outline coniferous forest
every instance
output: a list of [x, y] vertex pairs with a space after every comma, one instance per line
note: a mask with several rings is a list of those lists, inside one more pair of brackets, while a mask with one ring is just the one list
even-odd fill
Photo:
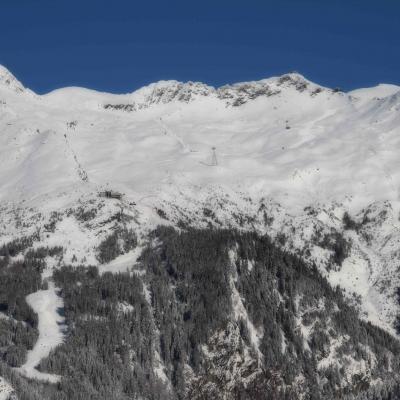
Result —
[[[114, 399], [266, 399], [276, 400], [307, 399], [396, 400], [399, 387], [394, 371], [398, 371], [400, 347], [397, 340], [384, 331], [360, 319], [358, 311], [349, 305], [340, 289], [331, 287], [315, 266], [283, 250], [267, 236], [230, 229], [182, 229], [160, 226], [151, 233], [135, 268], [129, 273], [100, 273], [97, 267], [70, 266], [62, 263], [53, 273], [53, 279], [64, 302], [64, 313], [67, 329], [64, 342], [53, 350], [38, 366], [40, 371], [61, 376], [61, 381], [53, 384], [29, 380], [13, 370], [21, 365], [38, 337], [37, 317], [25, 301], [26, 295], [46, 286], [40, 275], [48, 255], [62, 259], [62, 248], [41, 248], [32, 250], [29, 237], [13, 242], [1, 249], [0, 282], [0, 309], [6, 317], [0, 319], [0, 375], [11, 382], [20, 400], [59, 399]], [[122, 231], [102, 242], [98, 250], [99, 257], [108, 260], [118, 255], [118, 249], [133, 249], [137, 242], [134, 232]], [[24, 253], [23, 261], [11, 261], [11, 256]], [[125, 244], [118, 248], [115, 236]], [[371, 387], [370, 381], [382, 382]]]

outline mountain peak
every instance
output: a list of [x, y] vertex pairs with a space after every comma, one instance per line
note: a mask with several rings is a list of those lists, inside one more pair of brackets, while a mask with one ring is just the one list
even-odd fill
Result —
[[216, 90], [212, 87], [200, 82], [194, 82], [190, 81], [186, 82], [181, 82], [174, 80], [162, 80], [139, 89], [133, 93], [133, 96], [138, 99], [145, 99], [146, 103], [152, 104], [155, 103], [166, 103], [175, 100], [184, 102], [188, 102], [199, 96], [206, 96], [215, 91]]
[[25, 92], [25, 88], [20, 81], [18, 81], [14, 75], [5, 67], [1, 65], [0, 66], [0, 85], [1, 85], [14, 91], [18, 93]]

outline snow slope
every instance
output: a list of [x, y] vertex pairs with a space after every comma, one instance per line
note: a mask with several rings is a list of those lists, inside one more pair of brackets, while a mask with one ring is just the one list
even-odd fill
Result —
[[108, 263], [99, 266], [99, 273], [102, 274], [106, 272], [116, 273], [120, 273], [129, 272], [134, 266], [143, 249], [142, 247], [138, 246], [133, 250], [125, 254], [120, 255], [120, 256]]
[[357, 102], [366, 102], [372, 100], [379, 100], [380, 98], [384, 98], [395, 94], [400, 91], [400, 86], [389, 84], [380, 84], [374, 87], [368, 88], [359, 89], [349, 92], [349, 95], [353, 96]]

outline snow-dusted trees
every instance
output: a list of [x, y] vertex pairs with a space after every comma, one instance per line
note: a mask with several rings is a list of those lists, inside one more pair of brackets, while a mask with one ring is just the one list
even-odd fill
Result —
[[97, 254], [97, 258], [100, 263], [105, 263], [109, 262], [114, 259], [120, 255], [125, 253], [131, 250], [137, 246], [137, 241], [136, 234], [132, 230], [118, 227], [114, 230], [112, 234], [106, 237], [100, 244], [98, 248]]

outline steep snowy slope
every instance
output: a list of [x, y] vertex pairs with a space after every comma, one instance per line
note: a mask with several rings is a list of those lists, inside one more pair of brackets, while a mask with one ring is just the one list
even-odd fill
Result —
[[[282, 248], [315, 265], [331, 284], [343, 287], [348, 300], [359, 309], [361, 318], [372, 322], [395, 336], [399, 313], [398, 244], [400, 240], [400, 158], [400, 86], [386, 85], [345, 93], [316, 85], [296, 73], [254, 82], [240, 83], [217, 88], [194, 82], [161, 81], [125, 95], [116, 95], [79, 88], [63, 88], [41, 96], [25, 88], [8, 70], [0, 67], [0, 247], [13, 248], [16, 239], [28, 244], [9, 258], [14, 263], [44, 249], [62, 249], [43, 256], [46, 267], [41, 273], [41, 279], [49, 288], [37, 288], [28, 300], [39, 296], [53, 311], [38, 313], [38, 327], [50, 325], [52, 334], [44, 351], [36, 351], [44, 336], [41, 331], [35, 349], [29, 353], [29, 363], [20, 367], [28, 376], [55, 381], [60, 377], [35, 370], [45, 358], [63, 339], [63, 320], [55, 311], [62, 302], [52, 280], [53, 271], [64, 265], [98, 265], [101, 273], [133, 270], [137, 276], [146, 276], [146, 270], [135, 270], [141, 251], [149, 241], [149, 233], [159, 225], [203, 228], [229, 228], [266, 234]], [[124, 250], [108, 259], [99, 259], [99, 249], [112, 236]], [[236, 316], [249, 320], [234, 285], [230, 281]], [[138, 236], [139, 247], [127, 249], [121, 225]], [[103, 190], [115, 190], [124, 194], [122, 200], [98, 197]], [[350, 382], [358, 372], [354, 366], [345, 371]], [[158, 350], [156, 371], [164, 377]], [[309, 333], [299, 318], [298, 327], [305, 337]], [[331, 364], [333, 355], [321, 360], [321, 367]], [[143, 282], [146, 299], [152, 296]], [[367, 365], [356, 366], [368, 374]], [[331, 354], [335, 353], [335, 342], [332, 338]], [[51, 292], [52, 304], [44, 296]]]

